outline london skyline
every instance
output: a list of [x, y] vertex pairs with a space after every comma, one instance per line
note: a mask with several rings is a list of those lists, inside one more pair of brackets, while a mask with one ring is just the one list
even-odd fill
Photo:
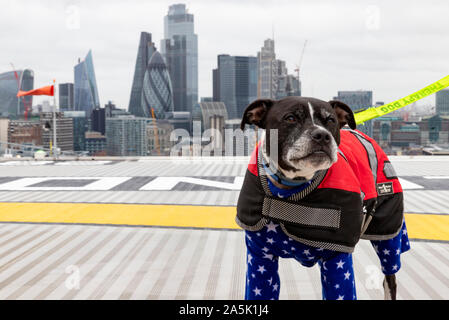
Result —
[[[128, 107], [140, 31], [150, 32], [157, 47], [163, 37], [164, 18], [171, 4], [185, 3], [190, 13], [195, 16], [195, 32], [198, 36], [199, 74], [199, 97], [212, 97], [212, 71], [216, 66], [217, 54], [256, 56], [264, 40], [275, 35], [276, 57], [286, 61], [290, 74], [298, 62], [304, 40], [309, 40], [302, 66], [301, 77], [304, 95], [330, 100], [340, 90], [373, 90], [375, 100], [390, 102], [411, 93], [447, 75], [449, 63], [445, 55], [449, 48], [444, 31], [449, 29], [447, 18], [448, 6], [444, 1], [432, 1], [432, 6], [416, 1], [398, 1], [393, 4], [383, 1], [363, 2], [347, 1], [339, 6], [329, 1], [302, 2], [280, 1], [237, 2], [197, 1], [182, 2], [162, 1], [120, 3], [113, 1], [84, 2], [80, 1], [64, 1], [56, 3], [49, 1], [22, 1], [18, 2], [0, 0], [3, 9], [0, 13], [0, 32], [3, 42], [0, 54], [0, 72], [11, 71], [11, 61], [16, 69], [31, 68], [35, 73], [35, 87], [47, 84], [56, 79], [57, 83], [73, 82], [73, 67], [91, 48], [93, 53], [100, 101], [113, 101], [121, 108]], [[434, 103], [434, 96], [422, 101]], [[39, 97], [34, 104], [46, 99]]]

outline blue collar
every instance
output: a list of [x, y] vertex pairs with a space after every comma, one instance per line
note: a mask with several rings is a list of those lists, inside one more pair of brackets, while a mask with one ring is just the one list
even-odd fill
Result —
[[[268, 176], [269, 176], [274, 180], [279, 183], [286, 186], [293, 187], [298, 187], [309, 182], [309, 180], [303, 179], [291, 179], [286, 177], [280, 172], [274, 168], [275, 170], [274, 171], [270, 169], [268, 164], [266, 163], [263, 154], [261, 157], [263, 167]], [[310, 181], [314, 180], [312, 178]]]

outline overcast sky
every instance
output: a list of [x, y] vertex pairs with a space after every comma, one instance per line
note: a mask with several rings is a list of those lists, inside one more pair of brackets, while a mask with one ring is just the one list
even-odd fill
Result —
[[[372, 90], [376, 101], [390, 102], [413, 92], [449, 74], [449, 0], [423, 1], [404, 0], [384, 1], [342, 0], [338, 1], [262, 0], [253, 1], [239, 0], [194, 0], [185, 2], [190, 13], [194, 14], [199, 49], [199, 97], [212, 96], [212, 69], [216, 67], [217, 54], [244, 55], [256, 56], [265, 38], [270, 38], [274, 29], [277, 59], [286, 60], [290, 74], [298, 63], [304, 40], [309, 39], [302, 65], [303, 95], [327, 100], [336, 95], [338, 90]], [[17, 69], [29, 68], [35, 71], [35, 88], [50, 84], [54, 78], [58, 83], [73, 82], [73, 68], [79, 57], [84, 58], [90, 48], [92, 51], [101, 105], [112, 99], [119, 107], [128, 108], [140, 31], [151, 32], [158, 49], [163, 35], [163, 18], [167, 13], [169, 5], [181, 2], [158, 0], [134, 0], [130, 1], [100, 0], [0, 0], [0, 72], [10, 71], [12, 62]], [[434, 96], [423, 102], [434, 103]]]

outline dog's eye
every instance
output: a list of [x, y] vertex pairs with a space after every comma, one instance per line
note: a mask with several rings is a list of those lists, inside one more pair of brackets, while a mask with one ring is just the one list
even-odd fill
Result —
[[290, 115], [286, 117], [285, 120], [290, 123], [296, 122], [296, 118], [292, 115]]
[[331, 122], [329, 123], [334, 123], [337, 121], [331, 116], [327, 117], [325, 120], [325, 122], [328, 123]]

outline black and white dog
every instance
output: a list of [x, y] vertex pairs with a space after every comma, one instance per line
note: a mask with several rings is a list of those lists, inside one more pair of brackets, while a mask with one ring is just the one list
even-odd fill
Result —
[[[364, 232], [368, 235], [364, 238], [371, 240], [380, 260], [385, 277], [385, 299], [396, 299], [396, 283], [394, 274], [400, 269], [400, 253], [408, 251], [408, 241], [403, 221], [402, 190], [399, 183], [387, 158], [375, 141], [357, 131], [353, 113], [346, 104], [336, 101], [328, 102], [313, 98], [289, 97], [276, 101], [266, 99], [256, 100], [248, 106], [244, 113], [241, 127], [251, 124], [265, 130], [265, 135], [253, 154], [238, 201], [236, 222], [246, 231], [247, 258], [246, 299], [279, 299], [279, 277], [277, 271], [279, 257], [294, 258], [307, 267], [319, 263], [324, 299], [356, 299], [356, 294], [351, 252]], [[379, 185], [389, 192], [378, 193]], [[340, 130], [348, 124], [348, 130]]]

